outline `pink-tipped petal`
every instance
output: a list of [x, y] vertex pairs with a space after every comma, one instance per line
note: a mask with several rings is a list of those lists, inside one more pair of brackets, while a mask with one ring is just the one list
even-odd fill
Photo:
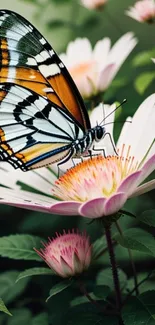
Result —
[[80, 215], [85, 217], [92, 218], [99, 218], [103, 216], [104, 212], [104, 205], [106, 201], [106, 199], [104, 198], [98, 198], [91, 200], [81, 205], [81, 208], [80, 206], [79, 211]]
[[57, 200], [53, 199], [52, 197], [48, 197], [46, 196], [33, 193], [25, 191], [19, 190], [17, 191], [9, 189], [1, 188], [0, 193], [0, 204], [4, 204], [8, 205], [32, 210], [37, 211], [43, 212], [50, 213], [51, 206], [55, 203], [57, 203]]
[[71, 201], [68, 201], [64, 202], [58, 202], [58, 203], [53, 205], [51, 208], [50, 212], [53, 214], [72, 215], [77, 215], [79, 214], [78, 210], [81, 204], [79, 202]]
[[110, 215], [111, 215], [117, 212], [122, 208], [125, 203], [127, 199], [127, 197], [126, 193], [118, 193], [114, 195], [110, 198], [110, 199], [106, 201], [104, 208], [104, 214], [105, 216]]
[[138, 196], [148, 192], [154, 189], [155, 189], [155, 180], [152, 180], [140, 186], [134, 191], [130, 197], [130, 198]]
[[98, 77], [96, 88], [100, 90], [100, 91], [104, 91], [109, 85], [113, 78], [113, 76], [115, 69], [115, 63], [110, 63], [112, 64], [107, 65], [100, 73]]
[[35, 249], [36, 253], [47, 263], [49, 267], [53, 269], [56, 273], [64, 278], [74, 276], [81, 273], [89, 267], [91, 260], [92, 252], [90, 243], [89, 238], [84, 231], [81, 235], [78, 230], [76, 232], [73, 228], [71, 231], [69, 229], [67, 234], [64, 229], [63, 235], [56, 233], [56, 238], [49, 239], [48, 243], [44, 243], [44, 247], [39, 250]]
[[127, 177], [126, 178], [121, 184], [118, 189], [117, 192], [125, 192], [128, 197], [135, 189], [138, 185], [140, 181], [139, 180], [142, 172], [141, 171], [137, 171], [133, 173]]
[[51, 211], [51, 207], [53, 206], [49, 206], [43, 205], [42, 206], [34, 203], [13, 203], [10, 201], [0, 200], [0, 204], [3, 204], [16, 207], [19, 208], [25, 209], [33, 211], [47, 213], [51, 214], [52, 213]]
[[73, 258], [73, 267], [75, 274], [80, 274], [82, 271], [84, 267], [79, 258], [77, 253], [75, 252], [74, 251]]
[[67, 277], [71, 276], [73, 272], [73, 271], [72, 269], [64, 259], [61, 255], [60, 258], [60, 262], [61, 268], [62, 272], [61, 270], [61, 276], [62, 274], [64, 278]]
[[17, 191], [2, 188], [0, 192], [0, 204], [4, 204], [31, 210], [42, 212], [55, 214], [70, 215], [77, 215], [78, 213], [78, 209], [80, 205], [80, 203], [72, 201], [67, 201], [62, 202], [62, 201], [59, 202], [51, 197], [49, 197], [21, 190]]
[[87, 269], [90, 264], [91, 260], [92, 252], [92, 245], [91, 245], [88, 250], [86, 255], [84, 265], [85, 269]]

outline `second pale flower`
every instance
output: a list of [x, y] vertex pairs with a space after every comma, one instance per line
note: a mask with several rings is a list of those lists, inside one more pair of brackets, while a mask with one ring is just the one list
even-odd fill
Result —
[[93, 50], [90, 41], [86, 38], [78, 38], [74, 41], [69, 43], [66, 53], [61, 54], [60, 57], [68, 69], [79, 90], [81, 94], [84, 98], [88, 98], [106, 90], [109, 86], [123, 63], [131, 52], [137, 43], [137, 41], [133, 34], [134, 33], [129, 32], [121, 37], [111, 48], [111, 40], [108, 38], [104, 38], [96, 43], [96, 44]]

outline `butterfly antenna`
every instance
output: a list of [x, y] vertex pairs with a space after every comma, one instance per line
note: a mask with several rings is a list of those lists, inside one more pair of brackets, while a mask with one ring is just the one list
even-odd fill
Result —
[[125, 103], [127, 102], [127, 99], [124, 99], [114, 110], [110, 113], [101, 121], [99, 125], [101, 125], [105, 120], [106, 119], [112, 114], [120, 107]]
[[103, 124], [106, 125], [118, 123], [132, 123], [132, 121], [113, 121], [115, 122], [110, 122]]

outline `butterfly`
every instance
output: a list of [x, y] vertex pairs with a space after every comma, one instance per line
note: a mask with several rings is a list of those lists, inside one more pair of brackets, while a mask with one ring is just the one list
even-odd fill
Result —
[[64, 163], [73, 157], [80, 157], [88, 154], [88, 152], [93, 143], [101, 140], [105, 136], [106, 132], [104, 125], [97, 125], [91, 129], [89, 117], [83, 100], [75, 84], [66, 68], [54, 50], [36, 28], [29, 23], [25, 18], [14, 12], [7, 10], [0, 10], [0, 160], [12, 164], [14, 168], [19, 168], [24, 171], [48, 165], [56, 162], [60, 164]]

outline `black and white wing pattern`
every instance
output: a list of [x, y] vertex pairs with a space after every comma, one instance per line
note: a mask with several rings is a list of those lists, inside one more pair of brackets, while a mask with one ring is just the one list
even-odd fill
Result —
[[71, 145], [78, 133], [81, 138], [83, 135], [83, 131], [79, 127], [78, 129], [72, 118], [47, 99], [24, 87], [7, 83], [5, 83], [0, 85], [0, 126], [1, 124], [0, 132], [0, 159], [5, 160], [12, 164], [16, 168], [20, 168], [25, 171], [29, 169], [47, 165], [58, 161], [70, 155]]
[[67, 70], [53, 49], [41, 34], [25, 19], [18, 14], [7, 10], [0, 10], [0, 146], [1, 160], [5, 160], [13, 164], [15, 168], [20, 168], [24, 170], [31, 168], [40, 167], [53, 162], [60, 161], [66, 156], [70, 154], [72, 141], [84, 135], [90, 127], [90, 121], [84, 103], [78, 90]]

